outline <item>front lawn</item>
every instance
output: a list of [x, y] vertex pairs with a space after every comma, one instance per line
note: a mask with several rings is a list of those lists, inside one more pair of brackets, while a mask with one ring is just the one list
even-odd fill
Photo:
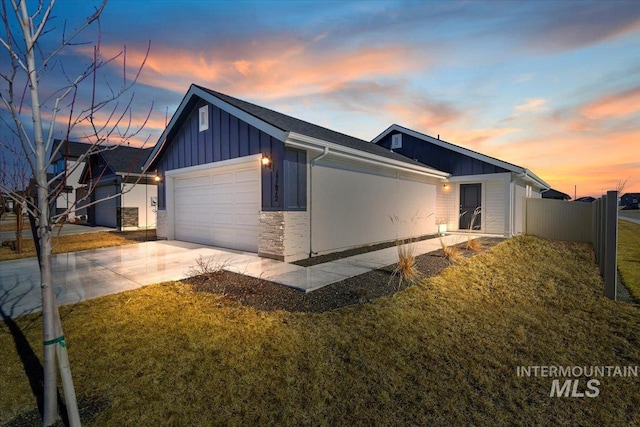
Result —
[[[553, 378], [520, 378], [515, 370], [520, 366], [619, 366], [640, 365], [640, 310], [637, 305], [606, 300], [590, 245], [548, 241], [533, 237], [516, 237], [446, 270], [425, 283], [366, 304], [323, 313], [262, 312], [214, 294], [194, 293], [190, 286], [179, 282], [164, 283], [61, 308], [77, 392], [83, 402], [92, 402], [99, 412], [90, 425], [108, 426], [201, 425], [400, 425], [552, 425], [615, 426], [640, 424], [640, 378], [601, 377], [598, 397], [549, 397]], [[0, 324], [0, 378], [0, 424], [37, 407], [24, 366], [21, 361], [9, 326], [17, 326], [42, 361], [40, 317], [34, 314], [17, 320], [15, 325]], [[585, 378], [580, 378], [580, 392], [585, 390]]]
[[640, 302], [640, 224], [622, 220], [618, 222], [619, 237], [618, 235], [618, 269], [626, 287], [634, 298]]
[[[70, 252], [131, 244], [149, 240], [156, 240], [156, 229], [151, 230], [142, 230], [136, 231], [87, 233], [83, 234], [52, 236], [53, 254]], [[7, 241], [0, 249], [0, 261], [33, 257], [36, 257], [35, 245], [31, 237], [23, 239], [23, 251], [18, 254], [9, 246]]]

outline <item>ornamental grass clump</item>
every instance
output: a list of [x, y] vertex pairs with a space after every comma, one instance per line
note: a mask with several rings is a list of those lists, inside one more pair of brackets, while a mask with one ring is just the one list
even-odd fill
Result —
[[399, 260], [396, 267], [393, 272], [390, 280], [398, 279], [398, 288], [401, 288], [404, 282], [406, 282], [410, 285], [419, 282], [421, 278], [421, 274], [416, 267], [415, 262], [415, 246], [413, 241], [409, 240], [396, 240], [396, 246]]

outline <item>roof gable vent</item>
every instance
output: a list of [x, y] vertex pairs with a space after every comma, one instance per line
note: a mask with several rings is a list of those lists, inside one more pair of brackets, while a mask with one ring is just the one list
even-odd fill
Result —
[[391, 147], [392, 151], [394, 149], [402, 148], [402, 134], [394, 134], [395, 135], [392, 135]]
[[209, 129], [209, 122], [208, 105], [199, 108], [199, 130], [200, 132], [205, 131]]

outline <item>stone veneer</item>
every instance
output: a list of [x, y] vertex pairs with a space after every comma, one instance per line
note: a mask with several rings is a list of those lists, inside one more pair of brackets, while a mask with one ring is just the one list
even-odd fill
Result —
[[261, 256], [281, 260], [288, 262], [306, 258], [308, 255], [309, 243], [309, 220], [308, 213], [295, 211], [288, 212], [278, 211], [273, 212], [265, 211], [261, 211], [259, 217], [260, 228], [258, 254]]
[[138, 229], [138, 207], [118, 207], [117, 210], [117, 222], [119, 230], [133, 230]]
[[158, 240], [166, 240], [168, 236], [167, 219], [167, 211], [163, 209], [161, 211], [160, 208], [157, 212], [157, 216], [156, 233]]

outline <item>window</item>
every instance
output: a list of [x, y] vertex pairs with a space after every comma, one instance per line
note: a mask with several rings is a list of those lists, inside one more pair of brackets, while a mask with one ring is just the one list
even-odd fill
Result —
[[65, 160], [62, 158], [61, 157], [54, 165], [54, 173], [57, 174], [62, 173], [64, 170], [65, 172]]
[[394, 134], [396, 135], [392, 135], [391, 148], [391, 149], [395, 149], [402, 148], [402, 134]]
[[209, 126], [208, 113], [208, 105], [199, 108], [199, 130], [200, 132], [208, 130]]

